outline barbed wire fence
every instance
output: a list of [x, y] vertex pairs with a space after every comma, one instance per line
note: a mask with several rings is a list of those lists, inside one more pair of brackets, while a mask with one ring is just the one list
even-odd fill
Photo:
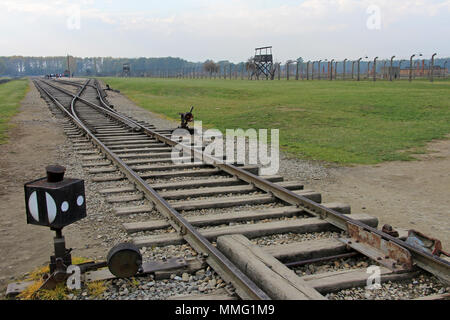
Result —
[[[434, 53], [431, 58], [425, 59], [423, 55], [413, 55], [408, 59], [395, 59], [395, 55], [389, 59], [383, 59], [363, 57], [352, 60], [348, 59], [340, 60], [329, 59], [303, 61], [289, 60], [285, 63], [277, 62], [273, 64], [274, 80], [293, 80], [297, 81], [326, 80], [333, 81], [337, 80], [356, 81], [386, 81], [426, 79], [432, 81], [436, 79], [448, 79], [448, 69], [447, 60], [441, 60], [437, 64]], [[208, 71], [201, 65], [194, 67], [182, 68], [178, 70], [160, 70], [141, 73], [143, 77], [192, 79], [229, 80], [271, 80], [264, 76], [256, 76], [246, 67], [245, 63], [231, 64], [225, 65], [218, 65], [216, 71]]]

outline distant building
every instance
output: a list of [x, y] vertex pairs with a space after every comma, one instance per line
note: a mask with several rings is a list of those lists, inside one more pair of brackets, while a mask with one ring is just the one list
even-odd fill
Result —
[[[429, 76], [430, 71], [430, 67], [418, 68], [414, 68], [413, 66], [412, 73], [415, 76]], [[433, 74], [435, 77], [439, 77], [447, 75], [448, 70], [446, 67], [445, 69], [438, 65], [433, 67], [434, 71], [433, 70]], [[409, 77], [410, 69], [409, 67], [405, 68], [400, 69], [400, 76], [403, 77]]]

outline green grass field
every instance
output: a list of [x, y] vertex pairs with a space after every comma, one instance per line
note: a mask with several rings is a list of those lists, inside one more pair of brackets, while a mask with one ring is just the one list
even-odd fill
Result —
[[7, 131], [10, 127], [9, 122], [10, 118], [17, 113], [20, 106], [20, 101], [24, 98], [28, 88], [28, 82], [27, 78], [22, 80], [16, 80], [1, 84], [0, 85], [0, 144], [7, 142]]
[[280, 129], [280, 146], [285, 152], [298, 157], [344, 164], [371, 164], [392, 160], [411, 160], [414, 153], [423, 153], [426, 142], [435, 139], [443, 139], [450, 131], [450, 81], [436, 81], [432, 83], [425, 81], [397, 81], [392, 83], [381, 81], [375, 83], [368, 81], [357, 82], [327, 81], [282, 81], [192, 80], [133, 78], [104, 78], [103, 80], [144, 108], [173, 119], [178, 119], [178, 112], [186, 112], [191, 105], [195, 106], [194, 113], [196, 120], [202, 120], [205, 127], [213, 127], [223, 130], [227, 128], [276, 128]]

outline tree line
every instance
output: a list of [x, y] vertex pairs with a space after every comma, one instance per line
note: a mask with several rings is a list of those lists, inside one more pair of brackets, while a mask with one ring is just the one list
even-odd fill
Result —
[[57, 73], [63, 73], [68, 69], [73, 76], [122, 76], [123, 64], [128, 63], [130, 66], [130, 76], [146, 76], [155, 75], [159, 73], [174, 75], [183, 71], [189, 72], [191, 70], [217, 70], [222, 69], [226, 66], [243, 64], [233, 64], [226, 60], [217, 62], [210, 60], [203, 62], [190, 62], [184, 59], [171, 57], [155, 58], [124, 58], [102, 57], [90, 57], [82, 58], [69, 56], [49, 56], [45, 57], [19, 56], [0, 56], [0, 76], [9, 76], [13, 77], [24, 76], [36, 76]]
[[[203, 72], [207, 74], [211, 74], [224, 73], [231, 68], [235, 71], [245, 70], [248, 74], [255, 70], [256, 67], [251, 57], [246, 62], [232, 63], [226, 60], [215, 62], [211, 59], [204, 62], [192, 62], [179, 58], [170, 57], [154, 58], [124, 58], [102, 57], [89, 57], [83, 58], [68, 56], [49, 56], [45, 57], [17, 56], [0, 56], [0, 76], [20, 77], [21, 76], [36, 76], [54, 73], [63, 73], [68, 69], [73, 76], [122, 76], [123, 64], [128, 63], [130, 66], [130, 76], [140, 77], [151, 76], [169, 76], [173, 77], [182, 74], [188, 74], [194, 72]], [[301, 57], [294, 60], [287, 60], [289, 64], [298, 62], [302, 65], [307, 64]], [[443, 67], [446, 59], [435, 59], [435, 65]], [[369, 61], [361, 61], [361, 71], [367, 70]], [[386, 63], [389, 67], [388, 61], [378, 60], [377, 65], [378, 70]], [[409, 61], [403, 60], [402, 67], [409, 67]], [[343, 67], [342, 63], [339, 63], [337, 72], [342, 72]], [[327, 61], [322, 61], [321, 69], [326, 68]], [[283, 63], [279, 67], [283, 72], [287, 65]], [[352, 61], [348, 61], [347, 68], [351, 65]], [[399, 61], [396, 61], [395, 65], [399, 65]], [[425, 60], [428, 66], [429, 61]]]

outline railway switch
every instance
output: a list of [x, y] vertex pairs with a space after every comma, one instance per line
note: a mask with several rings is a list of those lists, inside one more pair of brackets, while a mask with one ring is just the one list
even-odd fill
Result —
[[181, 122], [179, 128], [185, 129], [189, 131], [192, 135], [194, 131], [188, 126], [189, 122], [193, 122], [194, 118], [194, 116], [192, 112], [194, 108], [193, 106], [192, 106], [189, 112], [181, 113], [178, 114], [181, 116]]

